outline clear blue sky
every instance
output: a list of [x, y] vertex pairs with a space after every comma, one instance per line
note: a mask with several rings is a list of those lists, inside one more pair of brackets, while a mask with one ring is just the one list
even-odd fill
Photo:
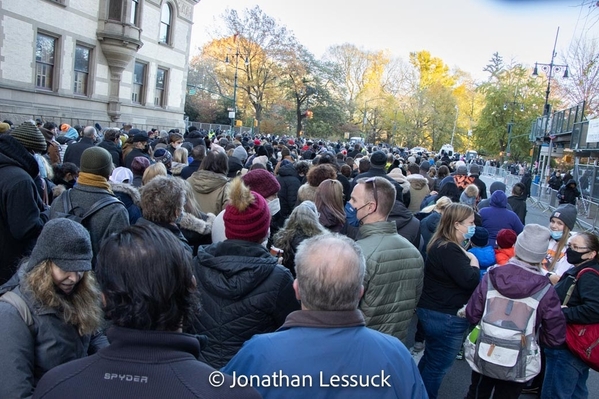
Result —
[[550, 63], [557, 27], [560, 27], [556, 62], [560, 63], [572, 40], [585, 34], [591, 37], [599, 37], [599, 8], [595, 7], [589, 17], [590, 8], [580, 8], [581, 0], [531, 0], [527, 1], [509, 0], [372, 0], [361, 2], [356, 1], [312, 0], [293, 1], [285, 0], [202, 0], [194, 9], [194, 25], [192, 33], [191, 56], [198, 53], [197, 47], [211, 40], [213, 27], [221, 21], [220, 16], [227, 8], [242, 10], [258, 4], [264, 12], [292, 31], [301, 42], [318, 57], [322, 56], [328, 47], [336, 44], [351, 43], [368, 50], [379, 50], [388, 49], [392, 55], [407, 59], [410, 51], [429, 50], [433, 56], [441, 57], [450, 67], [458, 67], [469, 72], [477, 79], [483, 79], [487, 76], [482, 70], [494, 52], [498, 52], [507, 60], [513, 59], [526, 65], [532, 65], [536, 62]]

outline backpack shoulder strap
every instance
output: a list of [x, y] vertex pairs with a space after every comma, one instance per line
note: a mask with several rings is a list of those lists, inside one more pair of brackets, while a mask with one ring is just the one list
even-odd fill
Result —
[[81, 220], [82, 222], [97, 212], [106, 207], [112, 204], [121, 203], [124, 207], [124, 205], [118, 198], [111, 196], [107, 196], [102, 198], [94, 203], [89, 210], [82, 215]]
[[30, 329], [33, 324], [33, 318], [31, 312], [29, 308], [23, 299], [17, 294], [12, 291], [9, 291], [0, 296], [0, 301], [6, 302], [10, 304], [16, 308], [20, 315], [23, 320]]
[[568, 303], [575, 288], [578, 281], [583, 274], [590, 272], [592, 272], [598, 275], [599, 275], [598, 271], [592, 268], [583, 268], [576, 276], [573, 282], [568, 289], [563, 304], [563, 306], [567, 306]]
[[73, 208], [70, 196], [71, 192], [71, 189], [67, 189], [61, 196], [62, 200], [63, 209], [65, 213], [69, 213], [71, 212]]

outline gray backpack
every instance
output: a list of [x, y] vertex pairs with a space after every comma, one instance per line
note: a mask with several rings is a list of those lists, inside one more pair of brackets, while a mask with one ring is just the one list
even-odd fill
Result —
[[467, 338], [464, 344], [464, 355], [473, 370], [483, 375], [500, 380], [519, 382], [526, 382], [539, 374], [541, 367], [541, 355], [538, 343], [538, 328], [536, 324], [536, 318], [538, 305], [551, 286], [549, 282], [545, 287], [529, 297], [518, 299], [507, 298], [497, 291], [487, 274], [488, 284], [487, 298], [482, 318], [477, 326]]

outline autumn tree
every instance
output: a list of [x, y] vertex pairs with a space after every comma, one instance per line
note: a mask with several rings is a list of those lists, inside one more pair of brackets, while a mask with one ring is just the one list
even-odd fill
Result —
[[585, 38], [583, 37], [572, 43], [566, 57], [564, 57], [564, 63], [568, 64], [569, 74], [569, 79], [562, 79], [557, 82], [563, 94], [572, 107], [586, 101], [585, 114], [590, 117], [599, 117], [599, 39], [595, 38]]

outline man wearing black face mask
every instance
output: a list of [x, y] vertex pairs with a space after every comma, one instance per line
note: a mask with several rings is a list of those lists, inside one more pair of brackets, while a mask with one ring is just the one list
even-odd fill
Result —
[[418, 250], [406, 239], [398, 234], [395, 222], [386, 221], [395, 202], [396, 193], [395, 187], [384, 177], [372, 177], [367, 179], [359, 179], [352, 192], [350, 200], [346, 205], [347, 223], [355, 226], [360, 225], [358, 244], [362, 249], [366, 262], [366, 272], [364, 278], [364, 293], [359, 305], [364, 315], [368, 327], [396, 337], [405, 343], [409, 325], [421, 293], [423, 284], [424, 262]]
[[131, 164], [134, 158], [140, 156], [147, 158], [151, 162], [149, 163], [153, 163], [148, 153], [149, 146], [148, 142], [149, 138], [146, 132], [141, 131], [137, 129], [131, 129], [129, 134], [133, 133], [133, 150], [130, 151], [125, 158], [125, 167], [131, 169]]

